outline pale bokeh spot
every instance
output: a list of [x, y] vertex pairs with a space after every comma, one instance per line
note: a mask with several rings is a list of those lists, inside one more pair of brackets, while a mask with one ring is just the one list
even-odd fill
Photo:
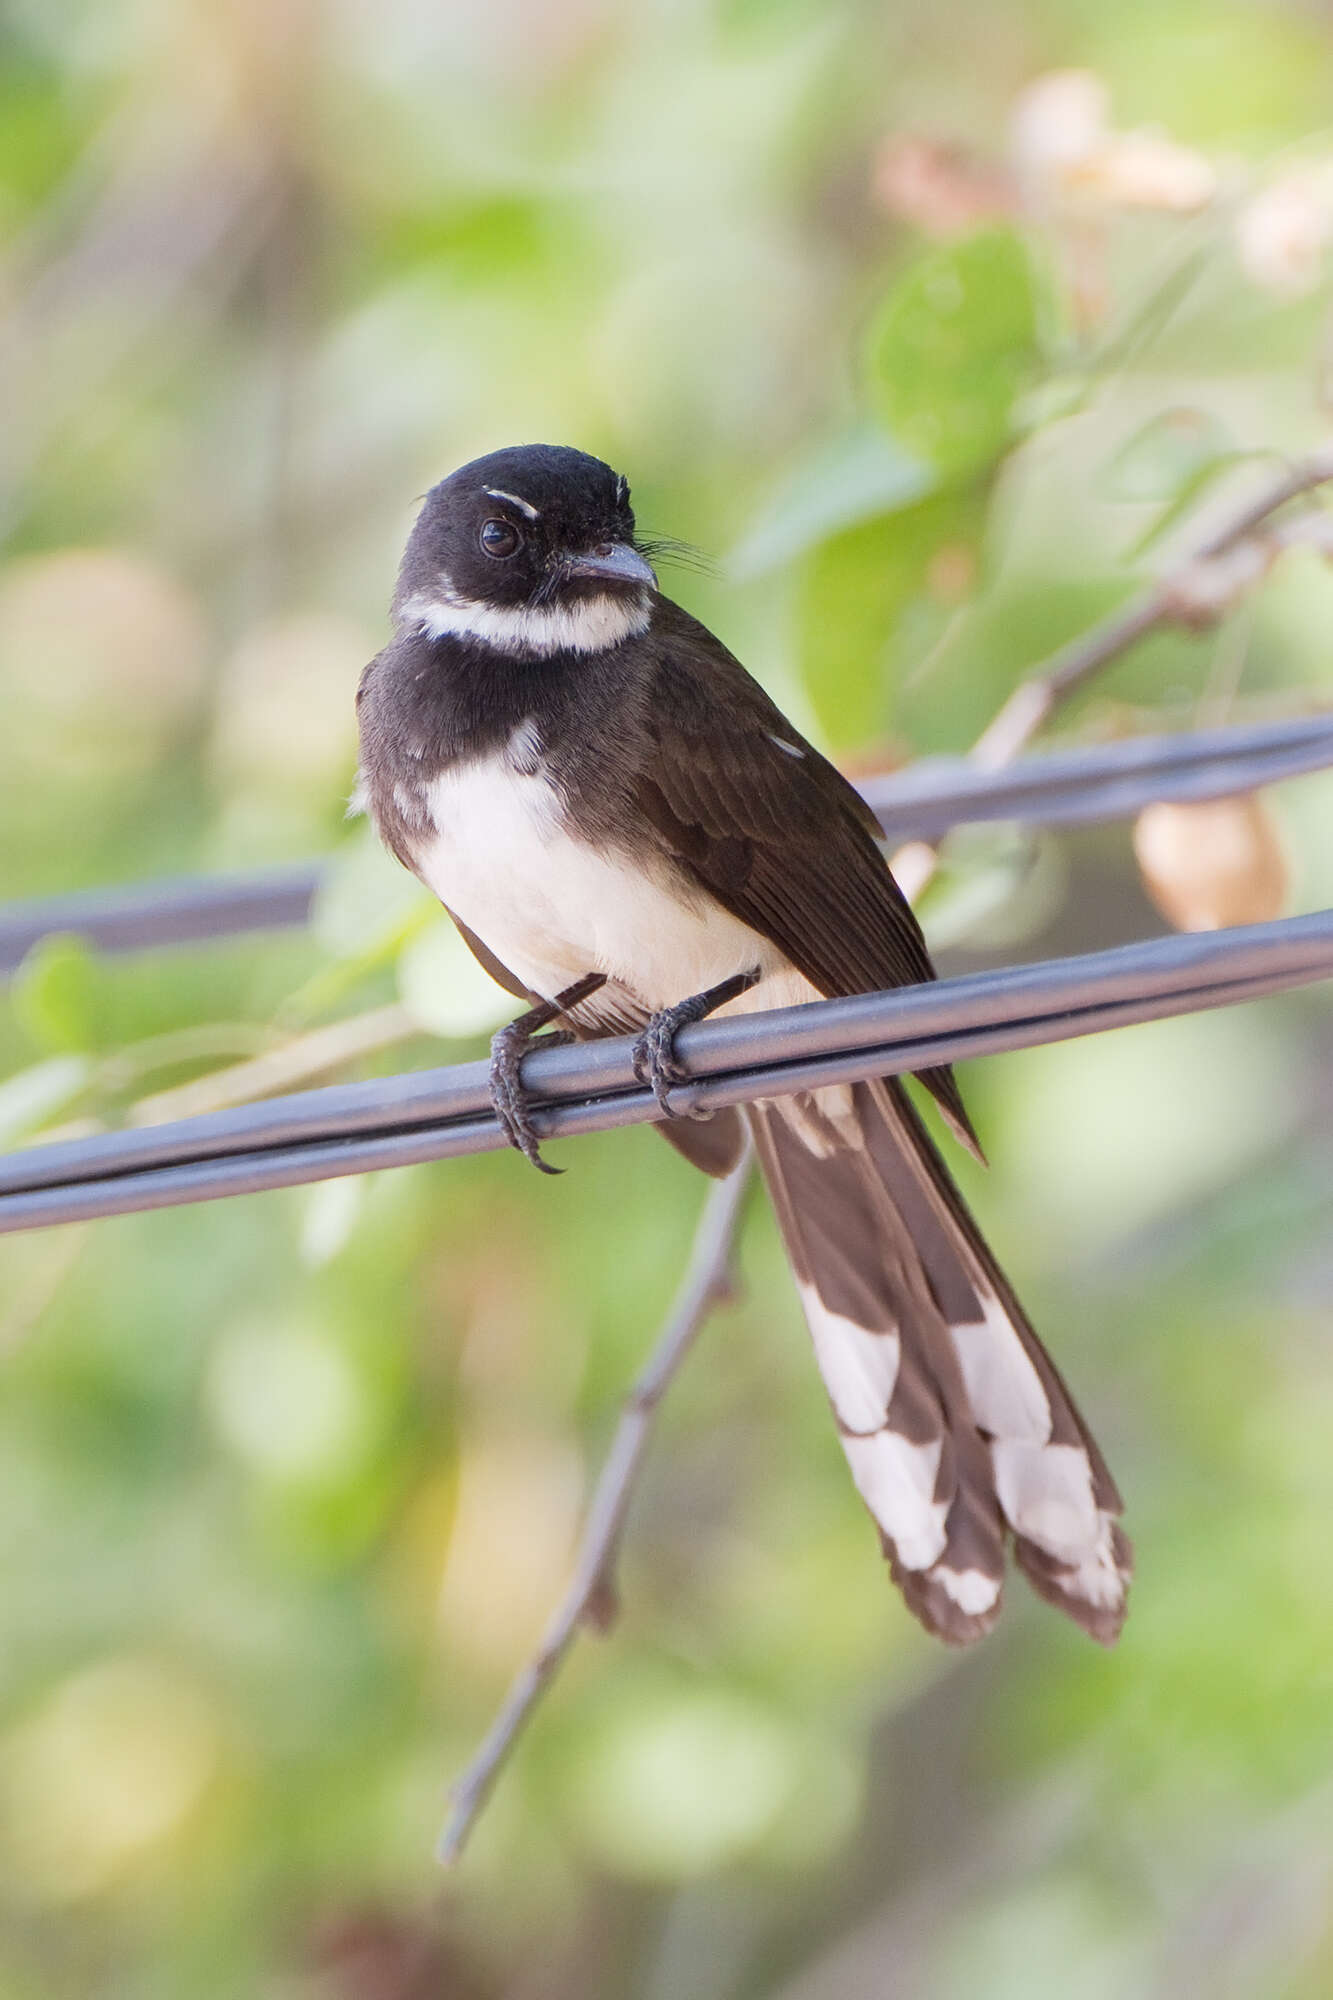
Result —
[[101, 1661], [58, 1682], [35, 1712], [0, 1744], [0, 1843], [8, 1882], [39, 1902], [76, 1902], [108, 1886], [120, 1871], [177, 1833], [202, 1800], [219, 1762], [221, 1721], [207, 1693], [178, 1666], [150, 1655], [127, 1654]]

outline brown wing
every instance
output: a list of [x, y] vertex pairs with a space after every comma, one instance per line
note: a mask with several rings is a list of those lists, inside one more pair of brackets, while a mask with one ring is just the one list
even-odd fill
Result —
[[[679, 608], [664, 601], [652, 627], [659, 654], [657, 683], [646, 713], [652, 751], [636, 783], [635, 803], [673, 855], [733, 914], [770, 939], [820, 993], [832, 997], [922, 983], [936, 977], [922, 933], [877, 844], [878, 822], [856, 790], [795, 728], [720, 642]], [[951, 1072], [941, 1067], [920, 1075], [967, 1143], [977, 1146]]]

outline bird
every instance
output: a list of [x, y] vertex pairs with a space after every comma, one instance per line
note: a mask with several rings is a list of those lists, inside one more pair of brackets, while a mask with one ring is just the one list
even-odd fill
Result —
[[[461, 466], [427, 492], [403, 554], [391, 608], [395, 635], [364, 671], [357, 696], [361, 751], [357, 795], [386, 847], [436, 895], [481, 964], [525, 1009], [492, 1040], [491, 1099], [509, 1141], [545, 1172], [520, 1071], [531, 1040], [633, 1035], [634, 1069], [658, 1097], [664, 1135], [699, 1169], [722, 1177], [743, 1157], [747, 1123], [785, 1245], [843, 1451], [905, 1602], [928, 1631], [955, 1645], [981, 1638], [1000, 1613], [1009, 1554], [1039, 1595], [1105, 1645], [1119, 1636], [1133, 1564], [1119, 1493], [1098, 1446], [979, 1229], [901, 1078], [832, 1084], [695, 1119], [671, 1116], [679, 1028], [705, 1018], [923, 983], [936, 977], [920, 928], [890, 869], [870, 807], [711, 631], [663, 593], [623, 475], [574, 447], [529, 444], [498, 449]], [[952, 1072], [941, 1066], [918, 1075], [958, 1141], [981, 1154]]]

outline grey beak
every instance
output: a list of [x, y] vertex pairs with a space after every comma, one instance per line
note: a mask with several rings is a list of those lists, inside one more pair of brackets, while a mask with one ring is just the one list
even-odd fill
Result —
[[636, 550], [624, 543], [610, 542], [565, 558], [562, 566], [567, 577], [603, 578], [621, 583], [633, 583], [656, 589], [657, 579], [652, 567]]

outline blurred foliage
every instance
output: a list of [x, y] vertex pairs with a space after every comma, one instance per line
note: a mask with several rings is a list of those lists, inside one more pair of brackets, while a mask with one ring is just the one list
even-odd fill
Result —
[[[0, 1242], [0, 2000], [670, 1996], [1153, 1995], [1312, 2000], [1333, 1990], [1330, 1206], [1333, 1160], [1327, 1004], [1315, 995], [1005, 1058], [966, 1080], [995, 1172], [959, 1171], [1118, 1469], [1141, 1564], [1125, 1639], [1105, 1657], [1015, 1586], [1002, 1633], [965, 1659], [930, 1646], [890, 1590], [827, 1417], [771, 1222], [757, 1205], [746, 1235], [743, 1301], [718, 1319], [674, 1392], [631, 1529], [615, 1632], [581, 1647], [498, 1793], [462, 1874], [441, 1891], [429, 1856], [445, 1779], [480, 1733], [559, 1590], [592, 1468], [681, 1267], [701, 1189], [667, 1149], [639, 1132], [580, 1143], [558, 1187], [496, 1157]], [[725, 558], [672, 586], [849, 765], [966, 746], [1017, 679], [1327, 424], [1333, 145], [1324, 135], [1333, 40], [1319, 10], [1227, 0], [943, 0], [930, 8], [854, 0], [523, 0], [507, 9], [388, 0], [187, 0], [53, 7], [17, 0], [0, 53], [0, 226], [4, 231], [0, 674], [11, 762], [0, 806], [6, 896], [330, 851], [333, 868], [309, 932], [115, 960], [58, 937], [34, 951], [0, 1008], [4, 1141], [170, 1112], [179, 1086], [226, 1094], [229, 1064], [304, 1054], [310, 1080], [474, 1055], [507, 1009], [421, 893], [345, 816], [357, 670], [374, 650], [413, 495], [472, 453], [526, 437], [581, 443], [629, 471], [641, 522]], [[1105, 735], [1328, 701], [1333, 580], [1314, 553], [1292, 556], [1216, 635], [1159, 634], [1083, 695], [1060, 726]], [[950, 963], [1082, 948], [1153, 928], [1126, 827], [1052, 840], [996, 829], [955, 841], [926, 915]], [[1239, 817], [1293, 908], [1333, 902], [1333, 786], [1310, 778]], [[1198, 868], [1202, 820], [1153, 843], [1152, 893], [1171, 910], [1172, 853]]]

